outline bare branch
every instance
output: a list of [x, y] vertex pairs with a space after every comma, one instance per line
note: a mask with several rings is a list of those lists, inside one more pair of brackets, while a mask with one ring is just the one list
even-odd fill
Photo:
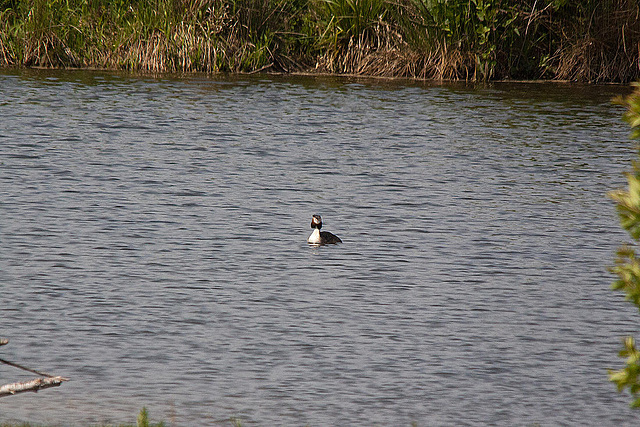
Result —
[[23, 392], [29, 391], [36, 392], [42, 389], [51, 387], [58, 386], [63, 382], [69, 379], [57, 376], [56, 377], [40, 378], [24, 382], [17, 382], [0, 386], [0, 397], [8, 396]]
[[39, 371], [26, 367], [17, 363], [2, 359], [0, 359], [0, 363], [1, 363], [21, 369], [35, 374], [38, 375], [46, 377], [54, 377], [54, 375], [52, 375]]

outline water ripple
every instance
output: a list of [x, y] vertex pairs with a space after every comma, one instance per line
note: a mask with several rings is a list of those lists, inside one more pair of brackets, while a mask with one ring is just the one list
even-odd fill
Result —
[[[498, 84], [486, 87], [299, 77], [147, 78], [84, 72], [6, 71], [0, 75], [0, 219], [2, 335], [12, 339], [6, 356], [74, 379], [57, 390], [18, 398], [3, 408], [2, 419], [75, 425], [130, 422], [143, 405], [156, 417], [180, 425], [206, 424], [236, 416], [250, 423], [283, 425], [374, 425], [583, 424], [624, 425], [627, 401], [606, 382], [606, 369], [617, 366], [618, 337], [636, 331], [632, 310], [608, 289], [611, 279], [606, 271], [617, 243], [624, 240], [605, 192], [620, 186], [633, 151], [618, 112], [608, 101], [621, 88]], [[313, 248], [305, 244], [311, 213], [322, 213], [326, 228], [345, 240], [342, 245]], [[3, 379], [18, 374], [0, 365]]]

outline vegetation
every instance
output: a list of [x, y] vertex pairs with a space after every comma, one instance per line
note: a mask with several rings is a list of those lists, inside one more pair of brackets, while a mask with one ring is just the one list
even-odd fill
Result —
[[[635, 161], [633, 165], [633, 171], [627, 174], [628, 188], [614, 192], [610, 195], [616, 202], [622, 227], [627, 230], [636, 243], [640, 240], [640, 162]], [[637, 256], [635, 247], [627, 245], [619, 249], [616, 265], [612, 270], [619, 276], [613, 285], [613, 289], [625, 292], [627, 300], [640, 309], [640, 260]], [[609, 378], [617, 385], [619, 392], [628, 388], [634, 399], [631, 406], [636, 408], [640, 407], [640, 352], [636, 346], [633, 337], [627, 337], [624, 341], [624, 347], [619, 356], [626, 358], [626, 368], [616, 371], [610, 371]], [[628, 108], [623, 118], [632, 126], [632, 138], [640, 139], [640, 84], [636, 83], [634, 93], [625, 99], [617, 100]]]
[[[144, 406], [138, 415], [136, 424], [130, 424], [120, 425], [117, 427], [164, 427], [165, 425], [162, 421], [156, 424], [152, 423], [148, 420], [148, 411]], [[4, 423], [0, 422], [0, 427], [38, 427], [39, 425], [32, 424], [28, 423], [12, 424]], [[231, 425], [235, 425], [231, 419]]]
[[639, 78], [640, 38], [639, 3], [634, 0], [231, 0], [0, 0], [0, 66], [91, 67], [157, 72], [205, 72], [306, 71], [455, 79], [546, 78], [592, 81], [629, 81]]

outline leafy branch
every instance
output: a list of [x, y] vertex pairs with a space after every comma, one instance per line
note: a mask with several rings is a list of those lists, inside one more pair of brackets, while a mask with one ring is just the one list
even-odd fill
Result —
[[[639, 162], [634, 162], [632, 172], [626, 174], [628, 183], [628, 188], [612, 192], [610, 196], [615, 202], [621, 225], [630, 235], [636, 243], [640, 240], [640, 166]], [[612, 284], [612, 289], [621, 291], [625, 293], [625, 299], [635, 305], [640, 311], [640, 261], [633, 246], [625, 245], [618, 250], [616, 264], [611, 270], [619, 278]], [[633, 337], [625, 337], [624, 342], [624, 348], [619, 352], [619, 356], [627, 359], [624, 369], [609, 371], [609, 379], [616, 384], [619, 392], [628, 388], [634, 399], [630, 405], [635, 408], [640, 408], [640, 352], [637, 348]], [[623, 117], [632, 127], [632, 137], [640, 140], [640, 83], [636, 83], [634, 92], [626, 98], [618, 98], [615, 102], [628, 108]]]

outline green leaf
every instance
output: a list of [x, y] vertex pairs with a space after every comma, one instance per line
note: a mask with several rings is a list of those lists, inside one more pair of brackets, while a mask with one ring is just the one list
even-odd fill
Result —
[[[626, 174], [628, 188], [609, 193], [609, 197], [616, 202], [616, 207], [621, 225], [636, 241], [640, 239], [640, 162], [634, 162], [632, 172]], [[634, 247], [626, 245], [618, 249], [615, 267], [609, 269], [619, 277], [612, 283], [611, 288], [625, 293], [625, 299], [633, 304], [640, 310], [640, 261], [637, 257]], [[625, 359], [625, 368], [608, 372], [609, 380], [615, 383], [619, 392], [628, 389], [634, 399], [631, 403], [632, 408], [640, 408], [640, 353], [636, 347], [634, 337], [626, 337], [618, 356]], [[640, 84], [636, 83], [633, 94], [625, 98], [617, 98], [613, 101], [628, 107], [623, 118], [634, 129], [633, 136], [640, 137]]]

